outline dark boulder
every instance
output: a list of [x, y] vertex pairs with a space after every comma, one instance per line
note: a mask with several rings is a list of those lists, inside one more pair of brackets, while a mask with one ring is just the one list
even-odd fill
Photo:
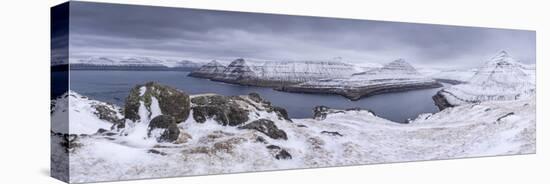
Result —
[[249, 93], [248, 96], [251, 100], [257, 103], [261, 103], [263, 100], [258, 93]]
[[282, 139], [287, 140], [287, 133], [282, 130], [278, 129], [278, 128], [273, 121], [266, 119], [259, 119], [238, 128], [241, 129], [250, 129], [255, 130], [261, 132], [271, 138], [276, 139]]
[[163, 156], [165, 156], [168, 154], [154, 149], [149, 149], [147, 152], [147, 153], [156, 154]]
[[292, 159], [292, 157], [290, 153], [284, 149], [281, 149], [275, 156], [275, 158], [279, 160], [284, 159], [284, 160], [288, 159]]
[[218, 95], [212, 95], [210, 96], [200, 96], [192, 98], [191, 101], [194, 105], [192, 108], [193, 110], [193, 117], [196, 122], [200, 123], [204, 123], [208, 119], [213, 119], [220, 124], [226, 126], [236, 126], [248, 121], [248, 110], [242, 108], [236, 101], [238, 97], [230, 97]]
[[273, 111], [275, 111], [279, 116], [280, 117], [285, 120], [289, 121], [293, 121], [289, 118], [288, 113], [289, 112], [285, 111], [287, 110], [281, 107], [275, 106], [273, 107]]
[[313, 113], [313, 118], [317, 120], [322, 120], [326, 119], [326, 117], [329, 112], [329, 110], [330, 108], [326, 106], [316, 106], [315, 108], [314, 106]]
[[105, 104], [93, 104], [92, 106], [95, 110], [94, 114], [99, 117], [99, 119], [105, 120], [114, 124], [120, 124], [124, 122], [125, 121], [121, 118], [119, 118], [118, 113], [113, 105]]
[[[189, 95], [181, 91], [171, 87], [159, 84], [155, 82], [149, 82], [144, 85], [139, 85], [133, 88], [127, 98], [124, 110], [125, 118], [134, 121], [140, 120], [139, 112], [140, 102], [143, 102], [148, 111], [150, 117], [152, 100], [153, 97], [158, 100], [158, 104], [162, 114], [167, 115], [174, 117], [177, 123], [183, 122], [189, 115], [190, 110], [190, 106]], [[145, 90], [141, 96], [143, 87]]]
[[275, 158], [279, 160], [284, 159], [292, 159], [292, 157], [290, 153], [284, 149], [279, 146], [273, 145], [269, 145], [265, 147], [272, 152], [274, 154]]
[[[151, 120], [149, 124], [148, 132], [148, 136], [151, 137], [153, 136], [157, 138], [157, 141], [162, 142], [173, 142], [177, 140], [180, 133], [180, 131], [177, 125], [175, 118], [172, 117], [167, 115], [159, 115]], [[154, 130], [160, 130], [160, 132], [156, 132], [154, 133], [159, 133], [159, 135], [153, 135]]]

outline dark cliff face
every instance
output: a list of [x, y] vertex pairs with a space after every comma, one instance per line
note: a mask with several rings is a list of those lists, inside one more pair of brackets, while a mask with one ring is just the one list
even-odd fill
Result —
[[443, 94], [444, 92], [443, 90], [439, 90], [432, 98], [433, 99], [435, 104], [439, 109], [440, 110], [444, 110], [444, 109], [449, 107], [453, 107], [453, 105], [449, 103]]

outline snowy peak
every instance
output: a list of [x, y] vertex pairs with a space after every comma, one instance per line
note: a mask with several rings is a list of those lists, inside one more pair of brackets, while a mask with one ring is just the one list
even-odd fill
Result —
[[410, 74], [418, 74], [417, 70], [411, 65], [403, 59], [400, 58], [400, 59], [395, 60], [387, 64], [382, 67], [382, 70], [393, 71], [404, 72]]
[[253, 75], [253, 72], [250, 67], [247, 63], [243, 58], [239, 58], [230, 63], [224, 72], [232, 77], [238, 77], [250, 75]]
[[220, 67], [226, 67], [220, 63], [216, 60], [212, 60], [212, 61], [208, 63], [205, 65], [203, 66], [214, 67], [218, 67], [222, 66]]
[[530, 98], [535, 95], [535, 79], [524, 66], [513, 58], [505, 51], [501, 51], [496, 55], [486, 62], [484, 66], [480, 67], [471, 79], [465, 84], [456, 85], [439, 91], [434, 98], [440, 107], [446, 107], [485, 101], [491, 101], [514, 100]]
[[534, 81], [531, 81], [531, 76], [525, 71], [525, 67], [520, 63], [513, 58], [505, 51], [501, 51], [493, 57], [483, 66], [479, 70], [472, 78], [469, 83], [484, 86], [497, 86], [518, 87], [518, 85], [523, 86], [534, 83]]
[[384, 65], [380, 68], [373, 69], [368, 71], [359, 73], [353, 74], [354, 77], [364, 78], [365, 77], [370, 77], [368, 78], [377, 77], [410, 77], [412, 76], [419, 77], [421, 76], [419, 72], [411, 65], [403, 59], [398, 59]]
[[486, 66], [505, 67], [516, 65], [522, 68], [524, 68], [521, 63], [520, 63], [507, 52], [503, 50], [499, 52], [485, 63]]

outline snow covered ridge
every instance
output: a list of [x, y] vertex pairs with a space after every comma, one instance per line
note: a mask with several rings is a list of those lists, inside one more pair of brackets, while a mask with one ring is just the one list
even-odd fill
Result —
[[129, 70], [134, 69], [147, 69], [166, 70], [187, 69], [189, 70], [199, 68], [201, 64], [186, 60], [160, 59], [153, 58], [149, 57], [91, 57], [83, 59], [77, 59], [71, 60], [71, 69], [82, 70], [91, 69], [95, 70], [102, 69], [104, 70], [125, 69]]
[[[56, 149], [52, 152], [53, 167], [52, 172], [70, 169], [68, 180], [72, 182], [85, 182], [197, 175], [269, 170], [367, 164], [471, 157], [535, 153], [535, 98], [506, 101], [491, 101], [448, 108], [438, 113], [422, 115], [406, 124], [397, 123], [379, 117], [367, 110], [357, 109], [339, 110], [321, 106], [315, 108], [311, 119], [289, 119], [284, 108], [276, 107], [256, 94], [236, 96], [224, 96], [213, 94], [201, 94], [189, 95], [180, 90], [156, 83], [148, 83], [133, 88], [124, 107], [118, 107], [84, 97], [73, 91], [53, 101], [55, 107], [52, 111], [52, 118], [69, 111], [70, 120], [68, 135], [52, 128], [52, 143]], [[63, 159], [68, 154], [69, 161], [63, 164]]]
[[518, 62], [505, 51], [501, 51], [496, 55], [485, 63], [485, 65], [479, 68], [473, 77], [465, 84], [456, 85], [439, 91], [434, 98], [438, 106], [442, 109], [447, 107], [470, 103], [477, 103], [482, 101], [505, 100], [513, 100], [530, 98], [535, 95], [536, 83], [535, 81], [534, 70], [531, 69]]
[[228, 66], [224, 66], [216, 61], [207, 64], [189, 74], [190, 76], [237, 84], [259, 86], [273, 87], [277, 90], [289, 92], [312, 93], [320, 93], [337, 94], [342, 95], [352, 100], [357, 100], [363, 97], [384, 93], [409, 90], [440, 87], [443, 86], [436, 81], [423, 76], [412, 66], [403, 59], [399, 59], [389, 63], [379, 68], [372, 68], [363, 72], [364, 67], [356, 66], [338, 61], [288, 61], [266, 62], [250, 62], [241, 58], [233, 61]]
[[361, 98], [378, 94], [401, 91], [430, 88], [435, 88], [442, 87], [442, 85], [436, 81], [422, 75], [413, 67], [404, 60], [402, 59], [398, 59], [383, 66], [383, 67], [370, 70], [364, 72], [356, 73], [349, 77], [340, 78], [324, 79], [309, 81], [292, 85], [284, 86], [276, 89], [283, 91], [291, 92], [314, 93], [324, 93], [341, 95], [352, 100], [358, 100]]
[[324, 78], [343, 77], [350, 76], [354, 73], [362, 71], [361, 67], [352, 65], [338, 61], [250, 61], [240, 58], [230, 63], [228, 66], [224, 66], [216, 61], [213, 61], [194, 71], [189, 75], [194, 77], [207, 78], [212, 80], [245, 85], [276, 87]]

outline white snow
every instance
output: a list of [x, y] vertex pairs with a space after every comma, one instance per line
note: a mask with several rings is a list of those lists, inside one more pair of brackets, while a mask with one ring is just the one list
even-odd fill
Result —
[[153, 96], [151, 98], [151, 104], [150, 108], [151, 112], [151, 116], [150, 114], [151, 119], [159, 115], [162, 115], [161, 109], [160, 109], [158, 100]]
[[344, 89], [357, 88], [365, 88], [370, 86], [393, 85], [418, 84], [435, 83], [436, 81], [421, 74], [413, 67], [404, 60], [402, 59], [398, 59], [381, 67], [358, 73], [353, 74], [352, 76], [346, 77], [327, 79], [313, 80], [289, 86], [316, 88], [320, 89], [325, 88], [340, 88]]
[[251, 61], [243, 59], [236, 59], [227, 66], [223, 66], [216, 61], [210, 63], [193, 72], [194, 74], [201, 75], [204, 77], [222, 80], [236, 80], [243, 77], [248, 79], [255, 80], [289, 82], [301, 82], [330, 77], [348, 77], [355, 73], [364, 71], [362, 67], [349, 64], [337, 60], [321, 61]]
[[485, 63], [466, 84], [463, 84], [452, 86], [443, 90], [442, 93], [450, 104], [456, 105], [482, 101], [524, 99], [529, 98], [535, 94], [535, 77], [533, 76], [534, 72], [532, 72], [514, 59], [505, 51], [502, 51]]
[[[292, 123], [279, 119], [276, 114], [267, 112], [258, 104], [249, 100], [247, 96], [240, 96], [246, 101], [238, 102], [242, 107], [251, 110], [249, 122], [259, 118], [265, 118], [274, 121], [277, 127], [287, 133], [288, 140], [276, 140], [254, 130], [241, 130], [235, 127], [222, 126], [210, 118], [204, 123], [196, 123], [192, 117], [179, 124], [180, 130], [191, 138], [179, 144], [162, 144], [146, 137], [147, 122], [128, 122], [127, 136], [113, 136], [114, 140], [110, 140], [99, 137], [82, 137], [78, 141], [83, 145], [70, 154], [70, 170], [72, 182], [83, 182], [111, 180], [213, 174], [253, 171], [350, 165], [472, 157], [495, 155], [535, 153], [535, 114], [536, 104], [534, 98], [508, 101], [492, 101], [475, 104], [468, 104], [446, 109], [438, 113], [421, 115], [409, 124], [400, 124], [378, 117], [367, 111], [341, 111], [337, 113], [330, 113], [325, 120], [303, 119], [294, 119]], [[278, 160], [274, 158], [275, 151], [266, 148], [270, 143], [288, 151], [293, 157], [289, 160]], [[167, 154], [163, 156], [147, 152], [150, 148]], [[321, 133], [323, 131], [338, 132], [344, 136], [338, 136]], [[269, 144], [254, 141], [258, 136], [264, 137]], [[74, 107], [85, 107], [90, 101], [82, 101]], [[254, 108], [249, 102], [260, 108]], [[93, 119], [90, 123], [99, 123]]]
[[141, 86], [143, 87], [140, 87], [140, 96], [143, 96], [145, 93], [147, 89], [145, 86]]
[[[113, 123], [99, 119], [97, 115], [95, 115], [96, 109], [91, 106], [96, 105], [109, 105], [107, 103], [91, 100], [72, 91], [71, 91], [66, 95], [61, 95], [66, 97], [64, 98], [60, 98], [54, 101], [55, 105], [54, 111], [51, 116], [52, 118], [52, 126], [51, 124], [52, 131], [59, 133], [82, 134], [91, 134], [97, 132], [98, 129], [110, 129]], [[118, 108], [114, 104], [112, 108]], [[119, 118], [123, 116], [118, 113]]]

